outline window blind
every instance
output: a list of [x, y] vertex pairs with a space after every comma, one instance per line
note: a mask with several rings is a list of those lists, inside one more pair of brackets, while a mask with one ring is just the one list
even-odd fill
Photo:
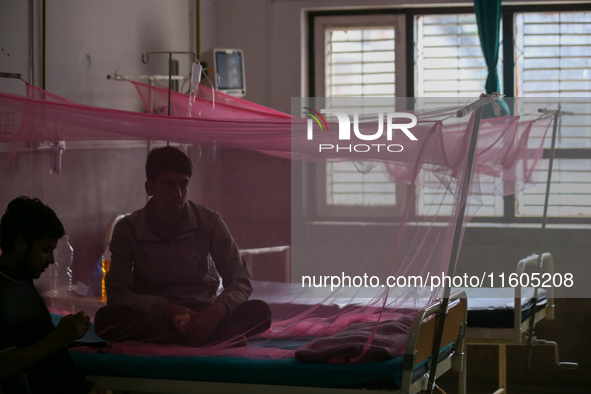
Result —
[[[546, 13], [519, 13], [515, 15], [516, 31], [515, 41], [516, 69], [516, 91], [519, 96], [528, 97], [555, 98], [549, 108], [556, 109], [559, 101], [564, 111], [574, 112], [575, 116], [566, 116], [562, 117], [561, 134], [555, 147], [564, 151], [560, 159], [555, 160], [552, 178], [548, 215], [556, 217], [578, 217], [591, 216], [591, 127], [591, 110], [583, 98], [591, 97], [591, 16], [591, 12], [550, 12]], [[516, 216], [542, 216], [548, 160], [543, 160], [539, 179], [540, 184], [520, 194], [516, 201]], [[537, 108], [544, 105], [526, 100], [522, 100], [521, 113], [536, 115]], [[569, 158], [569, 150], [579, 150], [577, 157]], [[551, 139], [546, 137], [544, 148], [550, 148]]]

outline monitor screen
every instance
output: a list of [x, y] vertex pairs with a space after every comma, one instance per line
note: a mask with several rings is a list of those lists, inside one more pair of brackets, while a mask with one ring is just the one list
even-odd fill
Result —
[[234, 51], [229, 53], [224, 51], [216, 51], [215, 58], [217, 72], [220, 78], [218, 86], [218, 90], [244, 90], [242, 53], [238, 51]]

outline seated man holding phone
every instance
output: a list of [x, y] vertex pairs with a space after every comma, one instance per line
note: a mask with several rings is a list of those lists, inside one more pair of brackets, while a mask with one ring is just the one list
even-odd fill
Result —
[[89, 317], [83, 312], [63, 317], [56, 327], [44, 302], [33, 283], [54, 261], [53, 252], [60, 238], [65, 235], [64, 227], [53, 210], [39, 200], [21, 196], [10, 202], [0, 223], [0, 294], [0, 393], [97, 393], [101, 391], [93, 387], [93, 382], [85, 381], [84, 377], [75, 370], [75, 364], [65, 346], [84, 336], [91, 324]]

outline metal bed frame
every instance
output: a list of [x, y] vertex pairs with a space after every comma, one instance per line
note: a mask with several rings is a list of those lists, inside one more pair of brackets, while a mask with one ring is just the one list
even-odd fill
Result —
[[[554, 349], [556, 366], [566, 369], [577, 369], [578, 364], [570, 362], [560, 362], [557, 342], [539, 339], [535, 336], [530, 326], [530, 317], [522, 322], [522, 286], [516, 286], [514, 295], [513, 328], [502, 328], [466, 327], [466, 345], [489, 345], [498, 346], [499, 363], [498, 382], [498, 388], [493, 394], [503, 394], [507, 392], [507, 362], [506, 349], [508, 345], [519, 346], [552, 346]], [[535, 324], [544, 319], [553, 320], [555, 315], [554, 290], [553, 284], [547, 289], [547, 303], [545, 307], [532, 313]], [[516, 268], [516, 273], [518, 277], [528, 269], [537, 268], [540, 255], [534, 254], [519, 261]], [[554, 276], [554, 263], [551, 253], [543, 253], [541, 261], [546, 273]], [[466, 358], [459, 374], [459, 394], [467, 393], [466, 388], [467, 369]]]

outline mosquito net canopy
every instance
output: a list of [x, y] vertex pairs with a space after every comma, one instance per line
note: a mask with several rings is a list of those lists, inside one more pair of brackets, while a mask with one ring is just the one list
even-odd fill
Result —
[[[134, 343], [115, 343], [112, 351], [174, 355], [237, 355], [251, 357], [292, 357], [297, 351], [305, 358], [311, 345], [302, 343], [301, 338], [336, 336], [353, 323], [367, 323], [367, 329], [361, 337], [364, 344], [352, 355], [342, 357], [329, 352], [329, 360], [344, 362], [366, 361], [371, 358], [371, 349], [382, 347], [378, 328], [382, 323], [395, 321], [408, 325], [407, 317], [443, 295], [443, 288], [451, 284], [444, 277], [453, 274], [465, 225], [477, 211], [484, 198], [515, 193], [534, 183], [545, 136], [552, 118], [524, 120], [517, 116], [501, 116], [482, 120], [478, 111], [465, 110], [470, 101], [454, 99], [293, 99], [290, 115], [201, 87], [196, 98], [172, 91], [168, 117], [168, 90], [134, 82], [148, 113], [140, 113], [93, 107], [76, 103], [29, 85], [26, 97], [0, 93], [0, 140], [9, 151], [1, 165], [0, 177], [7, 175], [18, 153], [38, 141], [158, 140], [186, 144], [253, 150], [292, 161], [292, 177], [291, 284], [257, 289], [276, 301], [272, 326], [256, 342], [244, 347], [235, 347], [232, 341], [201, 348], [184, 348]], [[335, 233], [334, 221], [342, 219], [341, 208], [346, 205], [332, 202], [317, 194], [333, 182], [345, 167], [354, 169], [351, 182], [346, 180], [340, 186], [345, 196], [350, 183], [360, 182], [370, 188], [372, 177], [384, 177], [371, 203], [365, 203], [380, 226], [367, 226], [358, 221]], [[325, 210], [334, 220], [319, 221], [302, 205]], [[283, 338], [283, 346], [271, 345]], [[404, 349], [399, 345], [389, 356]]]

